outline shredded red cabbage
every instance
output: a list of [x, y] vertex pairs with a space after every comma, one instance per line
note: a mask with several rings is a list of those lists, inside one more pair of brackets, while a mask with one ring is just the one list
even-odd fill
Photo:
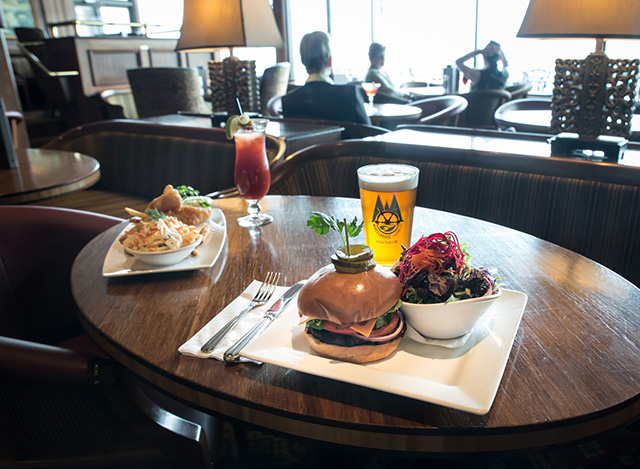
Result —
[[416, 273], [426, 268], [430, 272], [439, 275], [448, 270], [455, 274], [459, 274], [465, 265], [465, 256], [460, 247], [458, 239], [454, 232], [449, 231], [444, 233], [435, 233], [428, 236], [423, 236], [409, 249], [404, 254], [400, 262], [398, 276], [403, 286], [402, 297], [406, 294], [407, 287], [404, 280], [411, 277]]

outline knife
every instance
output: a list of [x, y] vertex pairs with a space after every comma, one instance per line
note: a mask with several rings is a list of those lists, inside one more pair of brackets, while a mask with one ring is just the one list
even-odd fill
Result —
[[225, 362], [233, 364], [238, 363], [240, 359], [240, 351], [256, 337], [261, 334], [285, 308], [302, 287], [307, 280], [304, 280], [297, 283], [288, 289], [279, 300], [274, 303], [264, 315], [262, 319], [255, 325], [224, 353], [223, 357]]

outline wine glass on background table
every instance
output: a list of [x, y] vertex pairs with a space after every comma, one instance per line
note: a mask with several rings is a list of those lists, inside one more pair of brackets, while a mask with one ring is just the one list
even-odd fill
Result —
[[377, 93], [378, 89], [381, 85], [380, 83], [370, 82], [365, 82], [361, 84], [363, 85], [362, 86], [365, 91], [369, 101], [369, 105], [371, 109], [372, 108], [374, 107], [374, 98]]
[[261, 208], [258, 202], [266, 195], [269, 189], [271, 180], [268, 158], [266, 153], [265, 132], [268, 119], [252, 119], [250, 126], [239, 128], [234, 135], [236, 154], [234, 173], [234, 181], [240, 195], [249, 202], [248, 215], [237, 219], [238, 225], [245, 227], [255, 227], [270, 223], [273, 218], [269, 215], [260, 212]]

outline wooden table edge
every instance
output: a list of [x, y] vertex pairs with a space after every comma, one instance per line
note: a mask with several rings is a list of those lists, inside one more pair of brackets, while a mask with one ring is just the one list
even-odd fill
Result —
[[[456, 436], [453, 442], [450, 430], [408, 433], [368, 430], [356, 427], [340, 427], [325, 423], [314, 422], [294, 415], [290, 416], [263, 410], [225, 396], [213, 395], [147, 366], [101, 335], [85, 318], [81, 317], [82, 325], [94, 341], [106, 352], [137, 377], [142, 379], [159, 390], [216, 416], [243, 422], [277, 433], [289, 435], [293, 438], [299, 438], [339, 445], [352, 446], [360, 448], [411, 453], [484, 453], [535, 449], [572, 443], [592, 437], [625, 424], [640, 412], [640, 396], [587, 420], [577, 420], [573, 422], [526, 429], [516, 429], [512, 432], [503, 431], [486, 434], [486, 428], [477, 429], [485, 434], [468, 433]], [[192, 360], [202, 360], [192, 356]]]
[[42, 200], [65, 194], [82, 190], [92, 186], [98, 182], [101, 176], [100, 169], [98, 169], [86, 177], [85, 177], [68, 184], [61, 184], [50, 188], [35, 190], [20, 194], [0, 196], [0, 205], [21, 204]]

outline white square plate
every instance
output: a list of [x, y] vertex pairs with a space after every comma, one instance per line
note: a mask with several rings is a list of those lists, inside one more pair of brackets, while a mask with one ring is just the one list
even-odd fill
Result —
[[499, 386], [528, 297], [520, 292], [505, 289], [501, 297], [475, 328], [472, 335], [463, 347], [452, 349], [422, 344], [405, 337], [396, 351], [384, 360], [361, 365], [329, 359], [316, 355], [304, 340], [304, 326], [300, 325], [296, 303], [292, 302], [268, 330], [243, 350], [242, 355], [251, 359], [281, 366], [303, 372], [367, 387], [481, 415], [486, 414], [491, 407]]
[[215, 264], [224, 246], [226, 239], [226, 219], [221, 209], [213, 208], [210, 220], [216, 223], [217, 227], [212, 224], [212, 228], [201, 246], [197, 248], [198, 255], [188, 257], [179, 263], [168, 266], [152, 266], [137, 260], [131, 256], [125, 254], [123, 246], [118, 240], [123, 233], [130, 228], [130, 224], [126, 226], [113, 242], [105, 258], [102, 273], [104, 277], [114, 277], [138, 275], [151, 273], [170, 272], [210, 268]]

